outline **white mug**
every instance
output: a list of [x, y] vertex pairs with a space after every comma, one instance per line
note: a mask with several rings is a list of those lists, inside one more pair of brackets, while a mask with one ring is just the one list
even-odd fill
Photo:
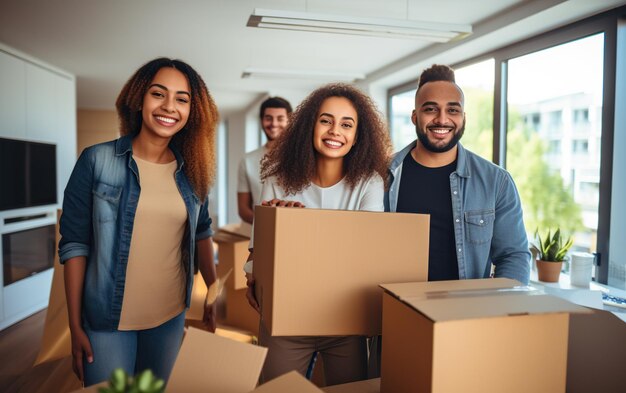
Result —
[[570, 265], [570, 282], [572, 286], [588, 287], [592, 277], [592, 271], [595, 255], [584, 252], [575, 252], [571, 254]]

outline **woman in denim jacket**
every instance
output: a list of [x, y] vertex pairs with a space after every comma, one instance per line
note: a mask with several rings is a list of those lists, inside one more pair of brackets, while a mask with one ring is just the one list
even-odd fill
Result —
[[[121, 367], [131, 375], [150, 368], [159, 378], [168, 379], [182, 339], [185, 311], [189, 307], [195, 259], [208, 287], [216, 280], [208, 205], [208, 189], [214, 178], [214, 138], [217, 119], [217, 109], [201, 77], [188, 65], [181, 61], [159, 58], [149, 62], [136, 71], [123, 88], [116, 103], [121, 125], [121, 139], [86, 148], [78, 159], [65, 191], [60, 228], [59, 256], [64, 267], [74, 372], [87, 386], [108, 379], [113, 369]], [[215, 306], [205, 307], [204, 321], [210, 330], [215, 330]]]

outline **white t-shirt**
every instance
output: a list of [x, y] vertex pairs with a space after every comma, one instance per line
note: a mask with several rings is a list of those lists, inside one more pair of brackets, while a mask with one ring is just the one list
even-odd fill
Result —
[[263, 146], [255, 150], [246, 154], [240, 162], [238, 170], [238, 180], [237, 193], [251, 193], [253, 205], [254, 206], [260, 203], [261, 199], [260, 199], [262, 183], [260, 177], [260, 162], [268, 151], [267, 146]]
[[[322, 188], [311, 182], [309, 186], [297, 193], [286, 196], [284, 191], [277, 183], [274, 177], [268, 179], [263, 183], [260, 201], [269, 200], [276, 198], [282, 200], [297, 201], [302, 203], [308, 208], [343, 210], [384, 211], [384, 183], [381, 177], [377, 173], [375, 175], [356, 184], [354, 188], [350, 188], [345, 178], [333, 186]], [[244, 270], [248, 273], [252, 273], [252, 265], [251, 261], [244, 265]], [[253, 229], [249, 247], [252, 248], [254, 239], [254, 231]]]
[[274, 177], [268, 179], [262, 187], [261, 200], [270, 200], [275, 198], [283, 200], [297, 201], [302, 203], [308, 208], [343, 210], [383, 211], [384, 185], [382, 178], [378, 174], [357, 183], [354, 188], [350, 188], [345, 178], [332, 186], [324, 188], [311, 183], [310, 185], [294, 195], [285, 195], [284, 191], [278, 184]]

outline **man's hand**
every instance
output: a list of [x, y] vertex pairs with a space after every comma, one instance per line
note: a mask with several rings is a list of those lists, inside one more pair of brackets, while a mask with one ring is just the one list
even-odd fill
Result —
[[93, 363], [93, 351], [88, 337], [82, 328], [71, 329], [71, 335], [72, 357], [73, 357], [72, 366], [73, 371], [80, 381], [84, 381], [84, 376], [83, 359], [86, 358], [88, 363]]
[[277, 207], [296, 207], [303, 208], [306, 206], [300, 202], [296, 201], [283, 200], [275, 198], [274, 199], [267, 201], [262, 201], [261, 204], [262, 206]]
[[255, 281], [254, 277], [250, 274], [246, 274], [247, 282], [247, 288], [246, 297], [250, 305], [260, 314], [261, 310], [255, 295]]

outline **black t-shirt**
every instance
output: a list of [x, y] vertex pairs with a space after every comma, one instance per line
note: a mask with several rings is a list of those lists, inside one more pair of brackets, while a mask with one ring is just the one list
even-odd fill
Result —
[[458, 264], [455, 249], [454, 227], [450, 186], [450, 174], [455, 172], [457, 161], [443, 167], [433, 168], [424, 167], [415, 161], [411, 154], [407, 154], [403, 163], [396, 212], [430, 214], [429, 266], [428, 281], [451, 280], [459, 279]]

